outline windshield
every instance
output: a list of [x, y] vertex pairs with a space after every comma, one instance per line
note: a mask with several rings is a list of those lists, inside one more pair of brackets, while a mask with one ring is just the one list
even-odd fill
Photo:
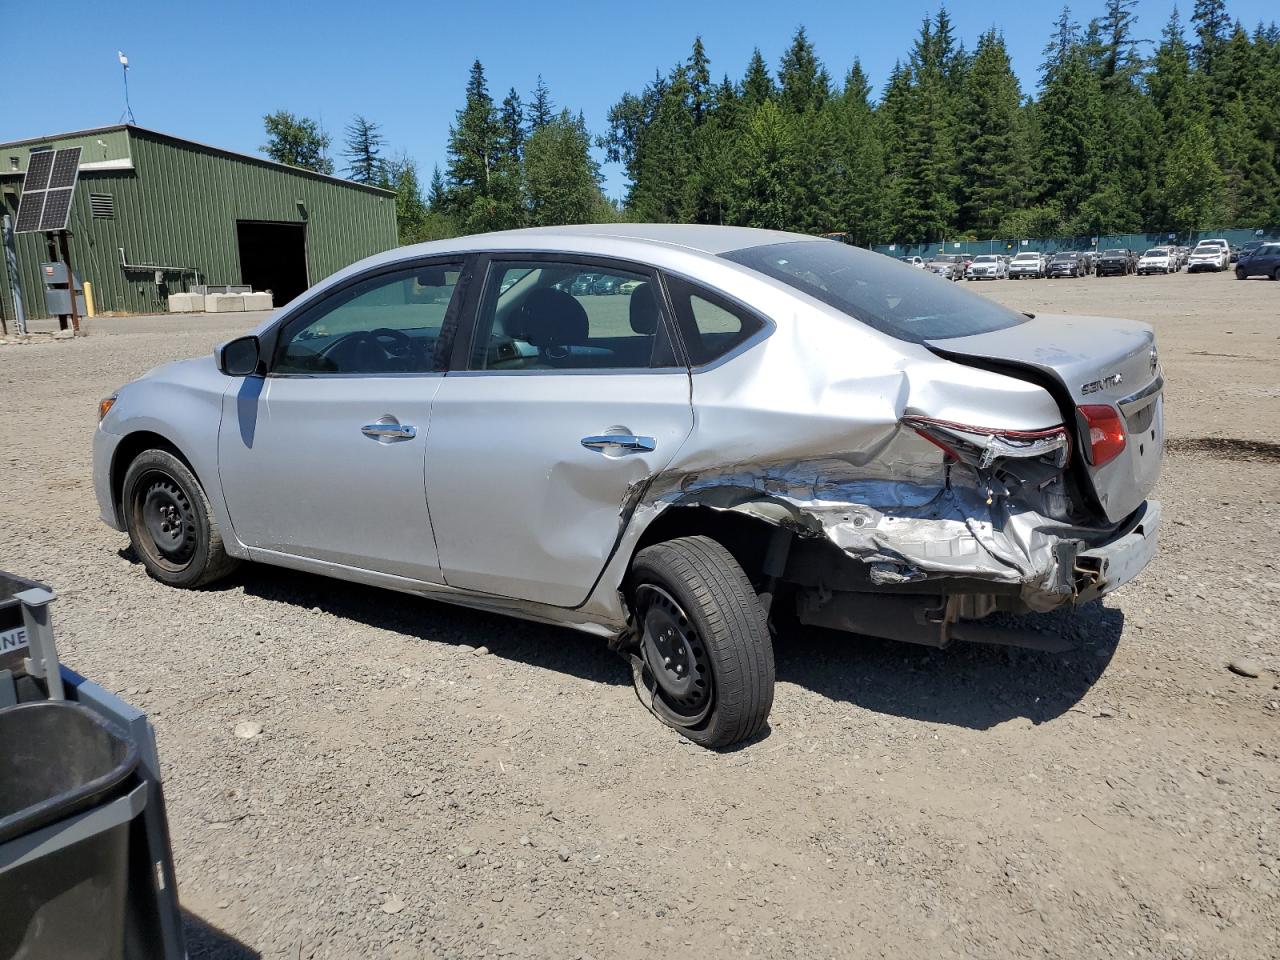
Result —
[[1215, 252], [1220, 250], [1221, 246], [1218, 242], [1212, 241], [1201, 241], [1196, 248], [1196, 252]]
[[1146, 257], [1156, 258], [1165, 257], [1168, 255], [1168, 251], [1163, 248], [1155, 248], [1145, 252], [1143, 256]]
[[1076, 258], [1078, 254], [1072, 253], [1059, 253], [1054, 255], [1053, 259], [1058, 260], [1071, 260]]
[[756, 246], [726, 253], [721, 256], [766, 275], [835, 308], [881, 333], [910, 342], [968, 336], [1008, 328], [1027, 322], [1028, 317], [925, 272], [911, 269], [851, 246], [812, 240]]
[[1104, 256], [1122, 256], [1126, 255], [1126, 251], [1119, 249], [1108, 249], [1104, 251]]
[[980, 263], [987, 262], [995, 262], [998, 258], [991, 255], [981, 255], [975, 258], [974, 262]]
[[1020, 253], [1015, 256], [1014, 260], [1037, 260], [1040, 258], [1040, 254], [1034, 253]]

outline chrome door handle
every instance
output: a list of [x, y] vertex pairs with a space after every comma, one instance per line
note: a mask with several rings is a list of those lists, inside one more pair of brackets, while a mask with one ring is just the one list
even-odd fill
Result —
[[581, 441], [582, 446], [603, 453], [611, 447], [617, 447], [625, 450], [638, 451], [652, 451], [656, 449], [656, 443], [655, 438], [628, 434], [610, 434], [584, 437]]
[[376, 423], [364, 425], [360, 431], [366, 436], [383, 443], [388, 443], [403, 440], [409, 440], [416, 437], [416, 427], [392, 421], [388, 418], [384, 418]]

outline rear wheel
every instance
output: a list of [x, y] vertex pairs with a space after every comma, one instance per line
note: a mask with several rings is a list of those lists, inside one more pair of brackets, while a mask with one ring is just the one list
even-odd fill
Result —
[[1247, 277], [1247, 273], [1243, 268], [1237, 267], [1235, 270], [1236, 279], [1241, 280], [1245, 280]]
[[638, 693], [652, 712], [682, 735], [705, 747], [724, 748], [752, 737], [763, 728], [772, 706], [774, 687], [774, 657], [765, 612], [747, 576], [732, 555], [717, 541], [699, 536], [668, 541], [643, 549], [633, 561], [634, 606], [640, 649], [631, 659]]
[[130, 465], [124, 478], [122, 503], [126, 526], [134, 549], [152, 576], [170, 586], [192, 588], [210, 583], [230, 573], [239, 562], [227, 554], [204, 492], [195, 476], [181, 460], [168, 451], [153, 449], [139, 454]]
[[1277, 267], [1274, 271], [1272, 275], [1272, 280], [1276, 281], [1280, 281], [1280, 267]]

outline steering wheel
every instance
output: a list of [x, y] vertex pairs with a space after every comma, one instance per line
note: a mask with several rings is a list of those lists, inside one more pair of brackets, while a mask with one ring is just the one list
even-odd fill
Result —
[[384, 327], [374, 329], [366, 334], [367, 338], [373, 341], [386, 352], [389, 357], [401, 359], [411, 357], [415, 353], [416, 347], [414, 340], [402, 331]]

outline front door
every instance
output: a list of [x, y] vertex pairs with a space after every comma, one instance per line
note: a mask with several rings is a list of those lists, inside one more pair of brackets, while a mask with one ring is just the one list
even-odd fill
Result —
[[457, 369], [446, 376], [436, 395], [427, 447], [427, 490], [445, 581], [453, 587], [560, 606], [574, 606], [585, 601], [616, 544], [636, 496], [669, 463], [693, 427], [688, 369], [676, 357], [656, 278], [646, 269], [563, 257], [496, 258], [487, 264], [473, 336], [454, 353]]
[[266, 377], [249, 377], [226, 393], [219, 437], [219, 473], [236, 537], [250, 548], [428, 582], [440, 582], [440, 571], [425, 494], [424, 462], [432, 402], [444, 378], [437, 343], [462, 269], [460, 263], [423, 265], [360, 277], [285, 323], [276, 340]]

